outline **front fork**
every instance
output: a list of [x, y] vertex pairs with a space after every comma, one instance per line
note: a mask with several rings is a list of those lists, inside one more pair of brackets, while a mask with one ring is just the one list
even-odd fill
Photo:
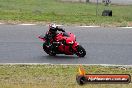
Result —
[[72, 45], [72, 49], [76, 52], [77, 50], [77, 46], [80, 44], [76, 42]]

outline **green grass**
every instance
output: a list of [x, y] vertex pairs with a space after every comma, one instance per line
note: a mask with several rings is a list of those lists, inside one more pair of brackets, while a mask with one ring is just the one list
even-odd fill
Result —
[[103, 12], [104, 7], [103, 5], [99, 5], [99, 16], [96, 16], [96, 6], [95, 4], [83, 3], [75, 3], [67, 2], [65, 3], [58, 0], [0, 0], [0, 20], [3, 21], [11, 21], [30, 22], [52, 22], [64, 24], [70, 24], [89, 25], [110, 25], [125, 26], [129, 26], [129, 22], [131, 25], [132, 19], [132, 9], [131, 11], [132, 5], [128, 6], [120, 6], [112, 5], [111, 8], [113, 11], [113, 17], [102, 17], [101, 14], [102, 10]]
[[[54, 65], [0, 65], [0, 88], [131, 88], [132, 84], [132, 83], [128, 84], [89, 84], [81, 86], [76, 83], [76, 76], [78, 73], [78, 67], [80, 66], [72, 65], [74, 66]], [[132, 67], [120, 68], [122, 67], [112, 66], [83, 66], [87, 73], [100, 74], [130, 74], [132, 77]]]

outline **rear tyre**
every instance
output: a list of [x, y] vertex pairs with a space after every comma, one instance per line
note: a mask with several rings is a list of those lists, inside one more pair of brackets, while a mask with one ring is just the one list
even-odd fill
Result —
[[49, 55], [52, 56], [56, 56], [56, 53], [52, 52], [50, 52]]
[[51, 56], [55, 56], [57, 54], [55, 52], [50, 49], [50, 46], [47, 46], [46, 43], [43, 43], [43, 50], [48, 54]]
[[49, 53], [49, 49], [46, 45], [46, 43], [43, 43], [43, 49], [48, 55]]
[[86, 52], [84, 48], [80, 45], [79, 46], [78, 44], [77, 49], [76, 55], [79, 57], [84, 57], [86, 54]]

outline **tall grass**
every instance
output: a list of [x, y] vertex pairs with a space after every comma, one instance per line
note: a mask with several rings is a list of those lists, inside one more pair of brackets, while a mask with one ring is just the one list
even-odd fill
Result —
[[[88, 84], [83, 86], [79, 86], [76, 81], [76, 76], [78, 73], [78, 68], [79, 66], [74, 65], [70, 66], [56, 65], [0, 65], [0, 88], [112, 88], [131, 88], [132, 84], [132, 83], [128, 84]], [[128, 74], [132, 75], [132, 68], [130, 67], [120, 67], [114, 66], [116, 67], [104, 66], [84, 66], [86, 73], [91, 74]]]
[[96, 16], [96, 4], [86, 3], [77, 3], [65, 2], [61, 2], [58, 0], [0, 0], [0, 20], [9, 21], [7, 20], [16, 21], [24, 21], [43, 22], [55, 22], [59, 23], [82, 24], [88, 25], [93, 24], [99, 25], [104, 24], [121, 24], [124, 22], [132, 22], [132, 9], [131, 11], [132, 6], [131, 5], [127, 6], [123, 6], [111, 5], [109, 9], [112, 9], [113, 13], [113, 16], [111, 17], [103, 17], [101, 16], [102, 12], [105, 8], [105, 6], [101, 4], [99, 6], [99, 10], [98, 12], [99, 16]]

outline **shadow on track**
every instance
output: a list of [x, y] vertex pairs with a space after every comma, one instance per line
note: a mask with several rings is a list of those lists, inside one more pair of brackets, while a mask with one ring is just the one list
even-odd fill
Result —
[[75, 56], [71, 55], [67, 55], [63, 56], [65, 55], [59, 55], [53, 56], [45, 55], [47, 56], [42, 56], [41, 59], [79, 59], [80, 57]]

